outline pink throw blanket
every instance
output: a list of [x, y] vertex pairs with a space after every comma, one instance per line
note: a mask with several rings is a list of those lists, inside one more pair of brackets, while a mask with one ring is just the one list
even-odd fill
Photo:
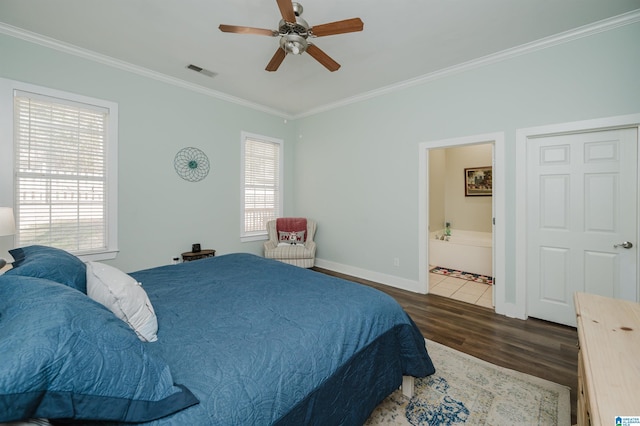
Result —
[[[307, 230], [307, 218], [276, 218], [276, 228], [277, 232], [298, 232]], [[304, 237], [304, 241], [306, 241], [307, 236], [305, 231]]]

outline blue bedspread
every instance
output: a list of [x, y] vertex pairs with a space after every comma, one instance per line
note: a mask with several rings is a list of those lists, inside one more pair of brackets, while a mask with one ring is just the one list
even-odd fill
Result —
[[199, 404], [148, 425], [180, 425], [361, 424], [380, 401], [400, 385], [402, 375], [427, 376], [435, 371], [424, 345], [424, 339], [409, 317], [391, 297], [372, 288], [249, 254], [233, 254], [135, 272], [130, 274], [143, 284], [155, 309], [159, 322], [158, 342], [148, 343], [151, 352], [169, 363], [175, 382], [188, 387], [199, 400]]

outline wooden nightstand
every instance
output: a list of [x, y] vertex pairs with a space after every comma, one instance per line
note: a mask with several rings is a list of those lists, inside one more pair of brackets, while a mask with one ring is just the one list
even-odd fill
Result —
[[206, 249], [204, 250], [199, 251], [201, 252], [186, 252], [181, 254], [184, 263], [185, 262], [186, 262], [215, 256], [216, 250]]

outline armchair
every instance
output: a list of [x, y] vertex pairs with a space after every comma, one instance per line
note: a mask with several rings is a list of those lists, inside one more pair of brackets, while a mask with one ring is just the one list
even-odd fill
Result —
[[310, 219], [302, 218], [281, 218], [267, 222], [267, 229], [269, 240], [264, 243], [264, 253], [265, 257], [277, 260], [286, 263], [305, 268], [310, 268], [314, 266], [316, 249], [316, 245], [313, 239], [316, 229], [316, 222]]

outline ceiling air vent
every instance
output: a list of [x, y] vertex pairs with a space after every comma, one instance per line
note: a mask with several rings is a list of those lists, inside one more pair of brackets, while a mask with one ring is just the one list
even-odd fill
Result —
[[197, 72], [212, 78], [216, 76], [218, 74], [217, 73], [192, 64], [189, 64], [186, 68]]

